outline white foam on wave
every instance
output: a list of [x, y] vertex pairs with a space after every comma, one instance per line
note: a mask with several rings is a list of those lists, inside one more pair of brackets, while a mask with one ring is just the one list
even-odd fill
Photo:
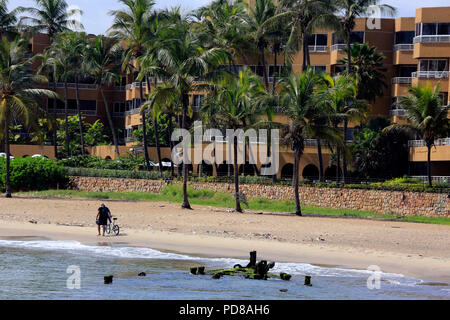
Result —
[[[35, 250], [62, 251], [66, 253], [81, 254], [87, 254], [107, 256], [128, 259], [143, 259], [166, 260], [184, 260], [201, 261], [206, 264], [223, 267], [231, 267], [237, 264], [245, 265], [248, 261], [228, 258], [212, 258], [196, 257], [174, 253], [164, 252], [148, 248], [112, 246], [96, 246], [83, 244], [77, 241], [46, 241], [42, 240], [36, 241], [22, 241], [0, 240], [0, 247], [7, 247]], [[316, 266], [306, 263], [276, 263], [276, 267], [271, 271], [275, 273], [283, 272], [295, 275], [305, 275], [327, 277], [337, 277], [366, 278], [374, 273], [368, 270], [349, 269], [336, 267], [328, 267]], [[393, 284], [410, 285], [418, 282], [414, 279], [407, 279], [402, 274], [384, 273], [380, 273], [382, 279], [389, 280]]]

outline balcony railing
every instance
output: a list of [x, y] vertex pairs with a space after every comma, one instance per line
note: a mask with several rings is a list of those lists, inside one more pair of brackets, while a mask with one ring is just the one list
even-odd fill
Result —
[[414, 49], [414, 44], [398, 44], [394, 45], [394, 51], [413, 51]]
[[[81, 114], [87, 116], [95, 116], [97, 115], [97, 111], [95, 110], [81, 110]], [[60, 114], [65, 114], [65, 110], [63, 109], [59, 109], [53, 110], [55, 109], [50, 109], [49, 108], [48, 113], [53, 114], [53, 113]], [[68, 109], [68, 114], [71, 115], [75, 115], [77, 114], [77, 110], [72, 109]]]
[[450, 42], [450, 35], [424, 35], [420, 36], [417, 36], [415, 37], [413, 42], [416, 43], [445, 43]]
[[[133, 82], [133, 83], [126, 85], [125, 89], [128, 90], [130, 90], [136, 88], [140, 88], [140, 82]], [[142, 82], [142, 88], [146, 88], [147, 86], [146, 82]]]
[[429, 78], [438, 79], [448, 79], [449, 77], [449, 72], [447, 71], [420, 71], [416, 72], [413, 72], [412, 74], [412, 78], [424, 78], [431, 79]]
[[[79, 89], [98, 90], [98, 85], [96, 84], [83, 84], [79, 83], [78, 86]], [[56, 88], [65, 88], [65, 86], [64, 82], [57, 82], [56, 84]], [[74, 83], [67, 83], [67, 87], [71, 89], [76, 89], [76, 84]], [[51, 83], [49, 83], [49, 87], [51, 87], [54, 85]]]
[[346, 44], [335, 44], [331, 46], [331, 51], [344, 50], [348, 47], [347, 46]]
[[[450, 146], [450, 138], [445, 138], [441, 139], [436, 139], [434, 145], [437, 146]], [[424, 141], [422, 140], [412, 140], [408, 142], [409, 147], [425, 147], [426, 145]]]
[[327, 46], [314, 45], [308, 46], [309, 52], [315, 53], [313, 52], [320, 53], [326, 53], [328, 51], [328, 47]]
[[131, 116], [139, 113], [140, 112], [140, 108], [136, 108], [125, 112], [125, 116]]
[[392, 84], [412, 84], [412, 77], [394, 77], [392, 80]]
[[395, 116], [402, 117], [406, 116], [406, 110], [404, 109], [394, 109], [390, 111], [390, 116]]

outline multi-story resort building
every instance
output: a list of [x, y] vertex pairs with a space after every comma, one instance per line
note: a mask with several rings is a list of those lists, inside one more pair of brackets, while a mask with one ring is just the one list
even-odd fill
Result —
[[[450, 43], [450, 7], [418, 8], [414, 17], [391, 19], [381, 19], [381, 28], [374, 28], [368, 18], [357, 18], [353, 36], [353, 42], [367, 42], [385, 56], [384, 66], [387, 70], [386, 76], [388, 87], [384, 91], [384, 95], [371, 104], [369, 114], [370, 119], [379, 116], [389, 118], [394, 122], [401, 123], [405, 121], [405, 111], [394, 107], [396, 98], [406, 94], [409, 86], [430, 83], [434, 86], [439, 83], [443, 100], [443, 109], [450, 106], [449, 95], [450, 88], [449, 75]], [[131, 73], [126, 78], [126, 83], [105, 88], [108, 101], [113, 107], [113, 114], [116, 127], [122, 132], [120, 150], [122, 154], [142, 149], [137, 147], [132, 135], [132, 131], [142, 126], [142, 118], [139, 112], [141, 103], [139, 82], [135, 81]], [[345, 70], [345, 66], [338, 62], [345, 57], [345, 44], [331, 30], [317, 30], [309, 40], [309, 47], [311, 64], [314, 69], [336, 74]], [[105, 109], [99, 88], [90, 82], [80, 84], [81, 109], [88, 122], [100, 119], [107, 126]], [[433, 176], [450, 176], [450, 138], [438, 140], [431, 154]], [[410, 175], [425, 175], [427, 150], [422, 141], [410, 141]], [[318, 172], [317, 149], [315, 140], [307, 140], [305, 152], [301, 159], [300, 172], [301, 176], [314, 176]], [[280, 154], [280, 164], [279, 177], [292, 175], [293, 170], [294, 156], [290, 149], [282, 147]], [[45, 35], [38, 35], [31, 40], [31, 47], [33, 54], [42, 52], [50, 43]], [[325, 176], [335, 176], [336, 169], [331, 160], [331, 152], [325, 148], [324, 155]], [[114, 147], [92, 147], [89, 153], [103, 157], [115, 158]], [[191, 92], [191, 102], [195, 117], [204, 100], [203, 94], [199, 92]], [[226, 165], [204, 167], [203, 171], [214, 175], [227, 174]], [[76, 114], [74, 84], [69, 84], [69, 106], [71, 113]], [[301, 72], [303, 53], [299, 52], [294, 56], [293, 73]], [[269, 82], [272, 83], [275, 70], [271, 53], [267, 52]], [[263, 67], [257, 63], [249, 66], [256, 74], [263, 76]], [[32, 153], [12, 146], [12, 155], [19, 156]], [[170, 148], [162, 148], [163, 161], [170, 161]], [[150, 158], [156, 159], [155, 147], [149, 147]], [[352, 125], [346, 134], [347, 141], [352, 139]], [[46, 147], [45, 152], [52, 157], [52, 148]], [[63, 95], [62, 84], [57, 84], [58, 92]], [[57, 107], [56, 113], [63, 113], [63, 105]], [[193, 165], [192, 169], [196, 174], [199, 168]], [[52, 103], [48, 103], [48, 110], [52, 112]], [[143, 82], [144, 95], [148, 92]], [[277, 119], [284, 120], [281, 112]], [[251, 167], [246, 173], [252, 173]], [[278, 61], [282, 59], [281, 54]]]

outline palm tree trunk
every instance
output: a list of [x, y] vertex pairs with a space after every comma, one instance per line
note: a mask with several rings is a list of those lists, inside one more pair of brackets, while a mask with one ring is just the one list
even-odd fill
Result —
[[[57, 105], [57, 99], [55, 98], [53, 98], [53, 115], [55, 123], [54, 128], [52, 131], [52, 135], [54, 150], [55, 158], [58, 159], [58, 155], [57, 136], [57, 115], [56, 111]], [[56, 73], [54, 70], [53, 77], [53, 89], [56, 94]]]
[[234, 138], [234, 145], [233, 143], [234, 151], [234, 160], [233, 158], [234, 164], [234, 175], [235, 193], [236, 209], [235, 207], [236, 212], [238, 212], [243, 213], [242, 209], [240, 205], [239, 188], [239, 178], [238, 157], [238, 140], [236, 135]]
[[[342, 156], [343, 162], [343, 183], [346, 184], [346, 179], [348, 174], [347, 167], [347, 160], [345, 156], [345, 152], [344, 151]], [[343, 127], [344, 133], [344, 149], [346, 146], [346, 136], [348, 125], [348, 119], [344, 119], [344, 129]]]
[[[171, 155], [172, 155], [173, 149], [172, 135], [173, 133], [173, 125], [172, 120], [173, 122], [172, 116], [173, 115], [169, 114], [169, 121], [168, 125], [169, 133], [169, 143]], [[173, 161], [171, 159], [171, 174], [172, 178], [175, 176], [174, 165]]]
[[304, 35], [303, 37], [303, 42], [302, 46], [303, 56], [302, 68], [302, 72], [306, 72], [307, 70], [308, 64], [307, 51], [306, 46], [307, 48], [307, 40]]
[[294, 175], [293, 179], [294, 189], [295, 198], [296, 206], [296, 215], [301, 216], [302, 216], [300, 200], [299, 193], [299, 170], [300, 152], [297, 150], [295, 150], [294, 163]]
[[70, 150], [69, 137], [68, 118], [68, 92], [67, 81], [66, 79], [64, 83], [65, 91], [65, 140], [67, 156], [70, 157]]
[[351, 32], [349, 32], [349, 35], [347, 41], [347, 74], [350, 75], [351, 73], [351, 64], [352, 66], [351, 59]]
[[431, 166], [431, 151], [432, 147], [433, 146], [429, 145], [427, 147], [428, 152], [427, 155], [427, 169], [428, 183], [429, 187], [432, 187], [432, 183]]
[[107, 117], [112, 133], [113, 138], [113, 142], [115, 146], [117, 156], [119, 157], [120, 155], [118, 141], [114, 123], [112, 118], [111, 113], [109, 109], [109, 105], [105, 95], [103, 87], [101, 85], [101, 89], [100, 89], [104, 103]]
[[272, 94], [275, 95], [276, 84], [277, 74], [278, 69], [277, 66], [277, 54], [278, 54], [276, 50], [275, 49], [273, 53], [274, 57], [274, 70], [272, 86]]
[[319, 181], [322, 182], [323, 182], [324, 178], [323, 158], [322, 150], [321, 141], [320, 139], [317, 139], [317, 150], [318, 154], [319, 170]]
[[[144, 154], [147, 171], [151, 170], [150, 166], [150, 162], [148, 150], [147, 137], [147, 131], [146, 116], [144, 111], [142, 114], [143, 134], [143, 142]], [[139, 83], [140, 89], [140, 107], [142, 104], [144, 95], [143, 94], [143, 83], [142, 79]]]
[[[187, 192], [188, 169], [188, 165], [185, 160], [183, 162], [183, 199], [182, 208], [185, 209], [192, 209], [189, 202]], [[186, 129], [187, 116], [188, 100], [188, 94], [187, 94], [183, 92], [181, 95], [182, 103], [182, 129]], [[187, 157], [188, 156], [183, 153], [183, 157]]]
[[335, 148], [337, 149], [337, 157], [336, 174], [336, 183], [339, 183], [340, 179], [340, 162], [341, 156], [340, 149], [339, 147]]
[[269, 90], [268, 74], [266, 65], [265, 52], [265, 48], [263, 47], [261, 48], [260, 49], [261, 57], [262, 61], [263, 69], [264, 80], [266, 88], [266, 90]]
[[[161, 177], [163, 176], [162, 159], [161, 154], [161, 150], [159, 140], [159, 136], [158, 119], [156, 115], [154, 117], [154, 124], [155, 140], [157, 152], [158, 161], [160, 165], [159, 168], [160, 173]], [[148, 88], [149, 96], [150, 97], [151, 86], [150, 85], [149, 77], [147, 77], [147, 84]], [[157, 84], [157, 79], [155, 76], [154, 81], [154, 86], [156, 90]]]
[[6, 175], [5, 180], [6, 198], [10, 198], [12, 197], [11, 193], [10, 172], [10, 153], [9, 132], [9, 119], [8, 115], [6, 115], [5, 120], [5, 126], [4, 131], [5, 129], [4, 136], [5, 141], [6, 161]]
[[80, 135], [81, 145], [81, 154], [84, 155], [85, 153], [84, 137], [83, 128], [83, 122], [81, 112], [79, 94], [78, 77], [77, 75], [75, 80], [76, 88], [76, 99], [78, 118]]

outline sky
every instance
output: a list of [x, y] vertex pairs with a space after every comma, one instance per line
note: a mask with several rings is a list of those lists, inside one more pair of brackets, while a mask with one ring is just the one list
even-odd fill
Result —
[[[111, 24], [112, 18], [107, 14], [109, 10], [117, 9], [121, 7], [119, 3], [115, 0], [67, 0], [68, 4], [79, 7], [84, 13], [80, 19], [83, 24], [87, 33], [98, 34], [104, 34]], [[397, 8], [398, 12], [397, 16], [406, 17], [411, 17], [415, 16], [415, 9], [421, 7], [429, 7], [450, 6], [450, 0], [385, 0], [381, 3], [389, 4]], [[156, 6], [159, 8], [165, 8], [179, 5], [187, 11], [197, 8], [210, 2], [212, 0], [156, 0]], [[19, 6], [33, 7], [34, 0], [9, 0], [9, 9]]]

